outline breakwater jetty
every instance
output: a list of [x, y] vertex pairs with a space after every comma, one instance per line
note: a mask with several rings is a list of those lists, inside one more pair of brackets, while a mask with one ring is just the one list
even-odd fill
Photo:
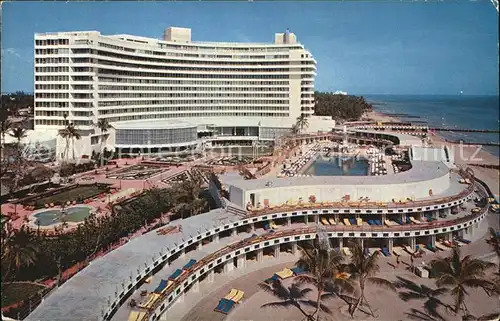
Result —
[[492, 130], [474, 129], [470, 129], [450, 128], [428, 128], [429, 131], [437, 131], [456, 132], [460, 132], [479, 133], [500, 133], [500, 130]]

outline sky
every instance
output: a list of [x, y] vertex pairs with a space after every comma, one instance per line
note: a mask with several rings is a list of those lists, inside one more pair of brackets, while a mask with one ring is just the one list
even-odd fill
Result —
[[316, 90], [325, 91], [342, 90], [352, 94], [369, 95], [384, 94], [407, 95], [454, 95], [461, 92], [471, 95], [498, 95], [499, 82], [498, 61], [498, 14], [489, 0], [430, 2], [387, 1], [381, 2], [278, 1], [262, 2], [116, 2], [3, 2], [2, 7], [2, 92], [22, 91], [33, 92], [33, 39], [35, 33], [96, 30], [104, 34], [129, 34], [148, 37], [161, 38], [164, 29], [171, 26], [192, 28], [192, 40], [197, 41], [248, 42], [274, 42], [274, 33], [283, 32], [288, 28], [312, 54], [317, 62]]

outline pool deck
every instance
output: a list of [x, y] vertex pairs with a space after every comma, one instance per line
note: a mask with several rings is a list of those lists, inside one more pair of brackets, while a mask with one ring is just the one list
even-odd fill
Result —
[[388, 185], [406, 183], [421, 182], [434, 179], [448, 174], [450, 170], [443, 162], [419, 161], [412, 161], [412, 168], [407, 171], [392, 175], [374, 176], [322, 176], [300, 177], [288, 177], [282, 178], [266, 177], [250, 180], [245, 180], [240, 177], [235, 177], [235, 175], [220, 175], [220, 178], [224, 185], [232, 185], [245, 190], [257, 190], [266, 188], [268, 183], [271, 182], [273, 188], [297, 186], [326, 185]]

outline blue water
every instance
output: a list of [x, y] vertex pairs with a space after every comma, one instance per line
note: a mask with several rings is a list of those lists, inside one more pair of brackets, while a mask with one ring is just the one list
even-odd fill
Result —
[[364, 176], [368, 175], [368, 169], [369, 165], [367, 160], [362, 158], [355, 159], [350, 157], [334, 157], [326, 158], [319, 157], [308, 167], [304, 173], [315, 176]]
[[[400, 113], [422, 117], [420, 118], [400, 118], [404, 121], [426, 121], [430, 127], [458, 128], [499, 130], [499, 96], [402, 96], [377, 95], [364, 97], [371, 103], [382, 103], [373, 106], [376, 111], [387, 113]], [[499, 134], [444, 132], [436, 132], [441, 136], [453, 140], [463, 139], [464, 141], [479, 142], [499, 142]], [[485, 146], [484, 148], [496, 156], [500, 156], [500, 149], [495, 146]]]

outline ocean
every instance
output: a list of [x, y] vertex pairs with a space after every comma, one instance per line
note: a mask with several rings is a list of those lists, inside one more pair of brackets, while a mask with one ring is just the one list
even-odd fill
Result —
[[[373, 104], [374, 109], [379, 112], [392, 114], [405, 114], [409, 117], [404, 117], [396, 116], [403, 121], [415, 121], [419, 122], [423, 121], [427, 123], [429, 127], [440, 128], [479, 129], [499, 130], [500, 126], [499, 113], [499, 96], [467, 96], [463, 95], [453, 96], [430, 96], [376, 95], [372, 96], [365, 96], [366, 100]], [[461, 140], [475, 142], [499, 142], [500, 135], [496, 133], [491, 134], [479, 133], [443, 132], [435, 132], [446, 139], [455, 140]], [[486, 146], [483, 148], [496, 156], [500, 156], [500, 148], [496, 146]]]

